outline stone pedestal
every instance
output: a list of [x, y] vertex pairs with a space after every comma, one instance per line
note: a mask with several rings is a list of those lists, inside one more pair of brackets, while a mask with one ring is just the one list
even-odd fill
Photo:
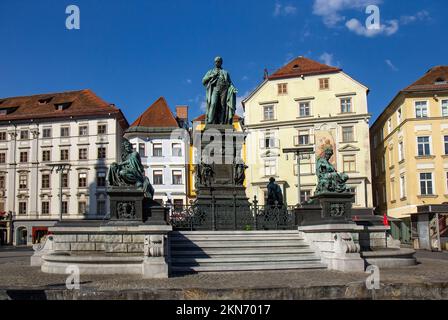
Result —
[[107, 193], [110, 199], [110, 221], [114, 223], [119, 222], [125, 222], [131, 224], [136, 224], [144, 222], [144, 218], [143, 214], [145, 205], [145, 200], [143, 191], [135, 188], [119, 187], [108, 187]]
[[168, 209], [156, 202], [145, 198], [142, 190], [124, 187], [109, 187], [107, 191], [110, 199], [110, 225], [138, 225], [142, 223], [153, 225], [168, 225]]
[[360, 254], [360, 250], [358, 232], [364, 228], [353, 224], [322, 224], [324, 225], [304, 226], [297, 228], [306, 241], [308, 241], [321, 257], [323, 263], [327, 265], [328, 269], [346, 272], [364, 272], [365, 268], [365, 263]]
[[351, 211], [352, 209], [352, 205], [355, 201], [355, 195], [352, 193], [325, 193], [312, 197], [310, 203], [296, 209], [296, 214], [298, 225], [305, 226], [332, 224], [353, 224]]
[[210, 179], [199, 180], [196, 174], [196, 190], [197, 198], [195, 205], [198, 210], [204, 212], [203, 225], [202, 229], [215, 229], [220, 230], [240, 228], [246, 225], [253, 225], [253, 220], [250, 210], [250, 204], [246, 195], [245, 186], [235, 180], [236, 174], [236, 163], [242, 160], [242, 149], [245, 137], [245, 133], [235, 131], [232, 125], [206, 125], [205, 129], [199, 132], [201, 144], [200, 147], [200, 154], [197, 154], [196, 161], [199, 165], [195, 169], [199, 171], [202, 162], [209, 165], [213, 173]]

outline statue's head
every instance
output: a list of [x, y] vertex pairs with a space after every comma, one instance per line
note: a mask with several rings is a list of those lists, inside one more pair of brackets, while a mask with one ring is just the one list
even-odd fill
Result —
[[333, 153], [333, 148], [331, 146], [327, 146], [324, 150], [324, 157], [328, 160], [333, 156], [334, 152]]
[[221, 68], [223, 63], [223, 61], [222, 57], [218, 56], [219, 57], [216, 57], [214, 61], [215, 61], [215, 65], [217, 68]]
[[131, 143], [127, 139], [123, 139], [122, 146], [122, 151], [125, 153], [132, 153], [133, 151], [133, 147]]
[[273, 177], [272, 176], [269, 180], [270, 183], [274, 183], [275, 182], [275, 178]]

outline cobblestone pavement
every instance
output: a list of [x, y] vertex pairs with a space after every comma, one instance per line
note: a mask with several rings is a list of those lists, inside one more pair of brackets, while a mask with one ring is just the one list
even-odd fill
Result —
[[[150, 279], [144, 280], [138, 275], [122, 275], [118, 276], [104, 275], [81, 276], [81, 288], [88, 290], [125, 290], [148, 289], [154, 290], [159, 289], [211, 289], [290, 288], [347, 285], [364, 282], [368, 274], [360, 273], [346, 273], [324, 270], [310, 270], [306, 271], [281, 271], [259, 272], [229, 273], [204, 273], [175, 277], [168, 279]], [[17, 248], [1, 249], [0, 250], [0, 289], [64, 289], [66, 276], [42, 273], [39, 268], [29, 266], [30, 257], [32, 253], [31, 249]], [[420, 263], [416, 266], [398, 269], [381, 270], [381, 283], [417, 283], [422, 284], [440, 282], [448, 283], [448, 264], [447, 253], [418, 252], [417, 256]]]

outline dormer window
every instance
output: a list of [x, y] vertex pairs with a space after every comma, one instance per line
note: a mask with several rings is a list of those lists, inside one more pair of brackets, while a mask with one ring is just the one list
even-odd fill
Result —
[[435, 83], [436, 85], [440, 85], [447, 84], [447, 82], [444, 78], [440, 77], [436, 79]]
[[38, 101], [40, 106], [41, 105], [45, 105], [49, 103], [52, 99], [52, 97], [50, 97], [48, 98], [39, 99]]
[[294, 71], [295, 70], [299, 69], [299, 64], [298, 66], [297, 64], [293, 66]]
[[0, 116], [4, 116], [12, 113], [18, 109], [18, 107], [10, 107], [8, 108], [0, 108]]
[[70, 102], [66, 102], [68, 103], [61, 103], [55, 104], [55, 108], [58, 112], [59, 111], [65, 110], [70, 107], [72, 103]]

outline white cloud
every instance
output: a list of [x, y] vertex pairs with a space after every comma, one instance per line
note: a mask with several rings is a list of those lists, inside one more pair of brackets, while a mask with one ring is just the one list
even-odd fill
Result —
[[342, 11], [350, 9], [365, 9], [369, 5], [377, 5], [383, 2], [381, 0], [314, 0], [313, 9], [313, 14], [323, 17], [323, 23], [329, 27], [335, 27], [339, 22], [347, 20], [342, 14]]
[[242, 96], [237, 96], [236, 101], [236, 114], [240, 116], [240, 117], [244, 117], [244, 110], [242, 105], [242, 101], [251, 93], [250, 91], [246, 91]]
[[278, 2], [275, 5], [273, 14], [275, 17], [282, 16], [295, 15], [297, 12], [297, 7], [294, 7], [296, 6], [290, 4], [284, 5]]
[[413, 15], [409, 15], [401, 16], [400, 19], [400, 23], [403, 25], [405, 25], [420, 21], [426, 21], [431, 20], [431, 17], [428, 11], [424, 10], [422, 10]]
[[374, 37], [379, 35], [383, 35], [390, 36], [396, 33], [399, 28], [399, 24], [397, 20], [392, 20], [385, 22], [387, 23], [382, 23], [379, 29], [369, 28], [369, 29], [358, 20], [356, 19], [352, 19], [346, 22], [346, 27], [352, 32], [358, 35], [368, 37]]
[[319, 58], [319, 60], [323, 62], [325, 64], [331, 66], [333, 65], [333, 61], [334, 55], [326, 52], [324, 52]]
[[192, 84], [192, 80], [190, 79], [186, 79], [186, 83], [188, 84]]
[[388, 66], [394, 71], [398, 71], [398, 68], [390, 61], [392, 60], [386, 59], [385, 61]]

